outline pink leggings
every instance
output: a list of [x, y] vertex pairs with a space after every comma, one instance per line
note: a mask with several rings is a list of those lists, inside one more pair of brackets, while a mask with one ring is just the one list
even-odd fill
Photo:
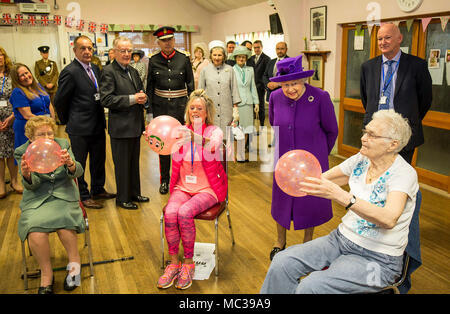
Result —
[[193, 195], [180, 190], [174, 190], [170, 197], [167, 205], [166, 206], [164, 218], [165, 220], [165, 233], [168, 244], [170, 256], [178, 254], [179, 248], [180, 236], [184, 249], [184, 258], [193, 258], [196, 231], [195, 226], [194, 217], [217, 203], [215, 197], [208, 193], [201, 193]]

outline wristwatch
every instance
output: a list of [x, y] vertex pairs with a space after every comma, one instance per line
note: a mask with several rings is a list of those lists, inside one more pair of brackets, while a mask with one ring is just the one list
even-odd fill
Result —
[[349, 204], [344, 208], [347, 210], [356, 203], [356, 198], [353, 194], [352, 197], [352, 199], [351, 197]]

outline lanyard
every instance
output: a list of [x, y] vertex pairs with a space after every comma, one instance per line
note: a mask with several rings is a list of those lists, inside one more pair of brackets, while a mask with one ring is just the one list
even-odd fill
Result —
[[88, 70], [88, 75], [94, 79], [94, 84], [97, 91], [98, 91], [98, 85], [97, 80], [93, 71], [92, 67], [90, 66], [89, 65], [87, 72]]
[[195, 152], [197, 147], [193, 145], [193, 143], [191, 140], [191, 174], [193, 174], [193, 172], [194, 166], [193, 168], [194, 160]]
[[399, 61], [396, 61], [396, 66], [394, 70], [388, 80], [386, 84], [385, 80], [384, 65], [382, 66], [383, 80], [384, 85], [383, 87], [382, 94], [383, 96], [385, 92], [389, 86], [394, 75], [397, 70], [397, 69], [399, 65]]
[[4, 87], [6, 78], [4, 75], [3, 79], [1, 93], [0, 95], [3, 96]]

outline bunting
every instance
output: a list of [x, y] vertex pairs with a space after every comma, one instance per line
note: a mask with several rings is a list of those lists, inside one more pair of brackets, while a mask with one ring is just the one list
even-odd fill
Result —
[[12, 25], [12, 21], [10, 13], [3, 13], [2, 15], [3, 19], [3, 23], [7, 25]]
[[441, 27], [443, 32], [445, 32], [445, 29], [449, 19], [449, 16], [444, 16], [446, 17], [440, 17], [441, 23]]
[[407, 31], [409, 32], [411, 28], [412, 24], [413, 26], [414, 19], [410, 19], [406, 20]]
[[15, 25], [23, 25], [23, 20], [24, 22], [23, 15], [24, 14], [16, 14], [15, 17], [14, 21]]
[[46, 15], [41, 15], [40, 21], [41, 23], [41, 25], [46, 26], [48, 26], [50, 21], [49, 20], [48, 16]]
[[[0, 25], [32, 26], [60, 26], [64, 21], [64, 25], [68, 28], [74, 28], [79, 31], [84, 31], [86, 25], [89, 32], [95, 32], [99, 31], [104, 34], [108, 32], [125, 31], [154, 32], [155, 30], [164, 25], [156, 24], [112, 24], [92, 22], [87, 23], [84, 19], [76, 20], [72, 17], [68, 16], [41, 14], [21, 14], [2, 13], [0, 16]], [[197, 25], [184, 25], [178, 24], [176, 25], [171, 25], [179, 32], [199, 32], [201, 28]]]
[[89, 22], [88, 31], [92, 33], [95, 33], [97, 28], [97, 24], [94, 22]]
[[422, 18], [423, 33], [424, 32], [425, 32], [428, 26], [431, 21], [432, 17], [427, 17], [429, 18]]

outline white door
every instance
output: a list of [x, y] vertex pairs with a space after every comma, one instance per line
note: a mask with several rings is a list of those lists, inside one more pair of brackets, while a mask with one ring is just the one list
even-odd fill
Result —
[[49, 55], [49, 59], [56, 62], [60, 72], [61, 68], [61, 58], [59, 48], [59, 43], [57, 29], [55, 26], [40, 27], [12, 26], [7, 27], [0, 27], [0, 45], [4, 47], [12, 61], [26, 64], [34, 74], [34, 63], [41, 58], [40, 52], [36, 49], [40, 46], [46, 45], [50, 47]]

